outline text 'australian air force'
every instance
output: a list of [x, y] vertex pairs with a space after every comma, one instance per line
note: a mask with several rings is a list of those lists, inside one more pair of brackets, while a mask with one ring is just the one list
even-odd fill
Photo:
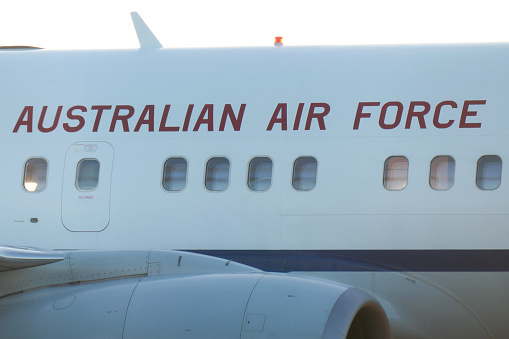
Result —
[[[189, 104], [185, 110], [173, 112], [171, 104], [167, 104], [158, 108], [154, 105], [146, 105], [140, 108], [129, 105], [94, 105], [88, 106], [78, 105], [69, 107], [59, 106], [52, 108], [48, 106], [24, 106], [13, 129], [13, 133], [31, 133], [35, 131], [47, 133], [60, 129], [70, 133], [82, 131], [99, 132], [100, 126], [105, 125], [109, 132], [179, 132], [216, 131], [221, 132], [226, 130], [241, 131], [248, 104], [232, 105], [205, 104], [201, 105]], [[430, 128], [445, 129], [455, 125], [459, 128], [481, 128], [478, 112], [486, 104], [486, 100], [467, 100], [460, 102], [446, 100], [433, 105], [425, 101], [411, 101], [406, 103], [398, 101], [382, 102], [359, 102], [356, 111], [352, 111], [353, 130], [359, 130], [371, 120], [377, 119], [379, 128], [386, 130], [398, 128], [409, 129], [413, 126], [421, 129]], [[331, 115], [331, 105], [323, 102], [300, 103], [293, 110], [288, 103], [278, 103], [275, 108], [265, 114], [267, 118], [265, 131], [327, 130], [327, 120]], [[219, 126], [213, 123], [219, 119]], [[344, 112], [333, 112], [337, 114], [344, 114]], [[261, 111], [255, 113], [260, 116]]]

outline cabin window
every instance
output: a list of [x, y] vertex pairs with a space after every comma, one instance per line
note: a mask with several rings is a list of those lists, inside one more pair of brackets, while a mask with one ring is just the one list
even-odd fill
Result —
[[98, 159], [83, 159], [78, 162], [77, 168], [76, 185], [79, 190], [86, 191], [94, 190], [98, 185], [100, 165]]
[[501, 178], [502, 162], [500, 157], [495, 155], [488, 155], [481, 157], [478, 161], [477, 166], [477, 170], [476, 181], [477, 187], [483, 190], [493, 190], [499, 187], [501, 182]]
[[305, 191], [310, 190], [314, 188], [316, 184], [317, 168], [317, 160], [313, 157], [300, 157], [294, 162], [292, 182], [293, 187], [297, 190]]
[[48, 165], [46, 160], [42, 158], [32, 158], [27, 161], [25, 165], [24, 178], [24, 187], [26, 191], [33, 192], [42, 191], [46, 187], [47, 173], [47, 169]]
[[384, 170], [384, 175], [383, 179], [384, 187], [389, 190], [401, 190], [406, 187], [408, 178], [408, 169], [409, 163], [407, 158], [402, 156], [394, 156], [389, 158], [385, 161]]
[[164, 165], [163, 175], [163, 179], [162, 184], [165, 190], [170, 191], [179, 191], [183, 190], [186, 184], [187, 170], [187, 162], [184, 158], [178, 157], [167, 159]]
[[229, 175], [230, 163], [228, 159], [224, 157], [217, 157], [215, 158], [211, 158], [207, 163], [206, 167], [205, 184], [206, 188], [210, 191], [222, 191], [226, 189], [228, 185], [229, 181]]
[[267, 190], [271, 186], [272, 168], [272, 160], [267, 157], [256, 157], [251, 160], [249, 164], [248, 177], [248, 186], [251, 190], [256, 191], [263, 191]]
[[431, 187], [436, 190], [447, 190], [451, 188], [454, 183], [455, 161], [451, 156], [437, 156], [432, 160], [430, 170], [430, 175], [429, 182]]

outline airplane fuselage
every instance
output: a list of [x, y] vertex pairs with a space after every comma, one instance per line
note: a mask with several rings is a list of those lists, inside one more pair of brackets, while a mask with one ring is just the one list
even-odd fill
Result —
[[[285, 48], [255, 49], [92, 51], [34, 51], [1, 53], [1, 150], [5, 160], [0, 168], [0, 183], [6, 196], [0, 212], [3, 244], [54, 249], [176, 249], [204, 253], [235, 260], [269, 271], [296, 272], [337, 281], [364, 289], [379, 299], [390, 318], [395, 337], [502, 337], [509, 332], [504, 320], [509, 314], [509, 212], [509, 188], [505, 184], [509, 118], [506, 94], [509, 90], [508, 45], [485, 45]], [[27, 190], [26, 167], [30, 159], [45, 159], [48, 165], [43, 190]], [[454, 160], [450, 187], [433, 186], [432, 161], [438, 156]], [[100, 163], [100, 173], [95, 187], [80, 186], [76, 166], [84, 159]], [[407, 174], [403, 187], [392, 188], [387, 177], [387, 160], [406, 158]], [[479, 159], [488, 156], [499, 157], [500, 174], [487, 184], [479, 178]], [[250, 180], [253, 158], [271, 164], [270, 180], [257, 189]], [[186, 164], [185, 173], [180, 172], [178, 190], [166, 185], [169, 158]], [[208, 166], [211, 160], [225, 166], [216, 181]], [[312, 168], [296, 181], [299, 160]]]

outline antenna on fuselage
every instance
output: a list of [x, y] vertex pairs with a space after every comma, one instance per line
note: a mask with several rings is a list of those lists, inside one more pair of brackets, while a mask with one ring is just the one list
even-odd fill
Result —
[[161, 44], [137, 12], [131, 12], [132, 19], [138, 38], [141, 49], [148, 48], [156, 49], [163, 48]]

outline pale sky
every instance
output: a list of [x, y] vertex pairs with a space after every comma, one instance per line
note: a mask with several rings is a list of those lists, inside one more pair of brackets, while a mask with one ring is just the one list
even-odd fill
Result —
[[238, 1], [226, 0], [191, 0], [171, 1], [149, 0], [89, 0], [85, 1], [63, 0], [0, 0], [0, 46], [11, 45], [28, 45], [54, 49], [83, 49], [138, 48], [138, 43], [129, 12], [137, 11], [148, 25], [164, 47], [273, 46], [274, 36], [283, 36], [285, 46], [313, 45], [476, 42], [498, 42], [509, 41], [508, 1], [493, 0], [475, 1], [426, 0], [422, 1], [402, 0], [335, 0], [280, 1], [274, 0]]

